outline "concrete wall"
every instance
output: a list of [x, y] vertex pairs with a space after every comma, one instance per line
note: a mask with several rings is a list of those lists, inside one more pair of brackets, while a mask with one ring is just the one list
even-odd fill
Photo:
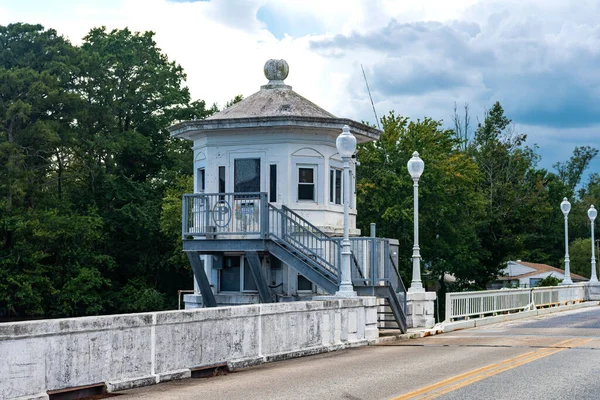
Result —
[[7, 323], [0, 324], [0, 399], [47, 398], [46, 391], [105, 382], [110, 391], [146, 385], [190, 376], [190, 369], [227, 362], [230, 367], [235, 368], [295, 356], [310, 354], [365, 344], [378, 337], [375, 297], [362, 297], [354, 299], [266, 304], [191, 310]]

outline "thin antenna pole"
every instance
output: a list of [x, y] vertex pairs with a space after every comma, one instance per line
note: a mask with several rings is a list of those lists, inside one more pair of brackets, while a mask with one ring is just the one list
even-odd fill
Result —
[[369, 86], [367, 80], [365, 72], [362, 64], [361, 63], [361, 67], [363, 75], [367, 89], [372, 106], [376, 121], [378, 128], [381, 129], [378, 116], [377, 115], [374, 105], [372, 97]]

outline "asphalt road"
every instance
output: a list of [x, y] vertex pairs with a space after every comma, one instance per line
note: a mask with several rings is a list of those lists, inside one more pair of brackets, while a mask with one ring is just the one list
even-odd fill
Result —
[[451, 399], [593, 399], [600, 400], [600, 306], [523, 320], [382, 345], [364, 347], [263, 365], [238, 372], [206, 379], [189, 379], [121, 392], [120, 399], [242, 399], [423, 399], [428, 398]]

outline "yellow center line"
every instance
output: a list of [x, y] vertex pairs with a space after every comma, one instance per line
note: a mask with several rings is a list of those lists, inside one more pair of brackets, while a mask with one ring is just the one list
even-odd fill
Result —
[[[533, 351], [519, 355], [501, 362], [482, 367], [447, 379], [426, 387], [414, 391], [398, 397], [392, 400], [400, 400], [409, 399], [424, 393], [469, 377], [470, 376], [498, 367], [507, 363], [513, 362], [522, 358], [528, 357], [541, 350], [547, 350], [547, 347], [542, 349]], [[575, 340], [576, 339], [568, 339], [555, 344], [552, 346], [563, 346]]]
[[395, 398], [392, 400], [403, 400], [419, 398], [434, 398], [438, 396], [460, 388], [499, 373], [539, 359], [569, 348], [571, 348], [588, 342], [592, 339], [571, 338], [557, 343], [548, 347], [539, 349], [516, 356], [497, 363], [491, 364], [447, 379], [420, 389], [416, 390]]
[[514, 368], [557, 353], [567, 349], [581, 345], [590, 341], [592, 339], [581, 339], [581, 340], [566, 347], [552, 349], [538, 352], [533, 356], [509, 365], [482, 374], [466, 380], [449, 387], [442, 389], [422, 398], [423, 399], [433, 399], [439, 396], [466, 386], [489, 377]]

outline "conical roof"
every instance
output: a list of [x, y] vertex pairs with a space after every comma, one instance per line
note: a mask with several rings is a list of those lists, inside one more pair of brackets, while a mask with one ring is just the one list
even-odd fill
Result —
[[295, 116], [307, 117], [336, 118], [335, 116], [292, 90], [290, 86], [284, 85], [286, 87], [267, 87], [271, 85], [265, 85], [259, 91], [228, 108], [207, 118], [209, 120], [213, 120], [237, 118], [262, 117]]
[[265, 77], [269, 80], [268, 84], [261, 87], [259, 91], [231, 106], [203, 120], [185, 121], [170, 127], [171, 136], [186, 138], [192, 140], [195, 135], [201, 132], [240, 129], [292, 126], [329, 130], [340, 130], [344, 125], [348, 125], [352, 133], [356, 135], [359, 142], [378, 140], [381, 131], [370, 126], [347, 119], [339, 118], [295, 92], [292, 87], [284, 83], [289, 71], [289, 66], [285, 60], [270, 60], [265, 64], [264, 71]]

